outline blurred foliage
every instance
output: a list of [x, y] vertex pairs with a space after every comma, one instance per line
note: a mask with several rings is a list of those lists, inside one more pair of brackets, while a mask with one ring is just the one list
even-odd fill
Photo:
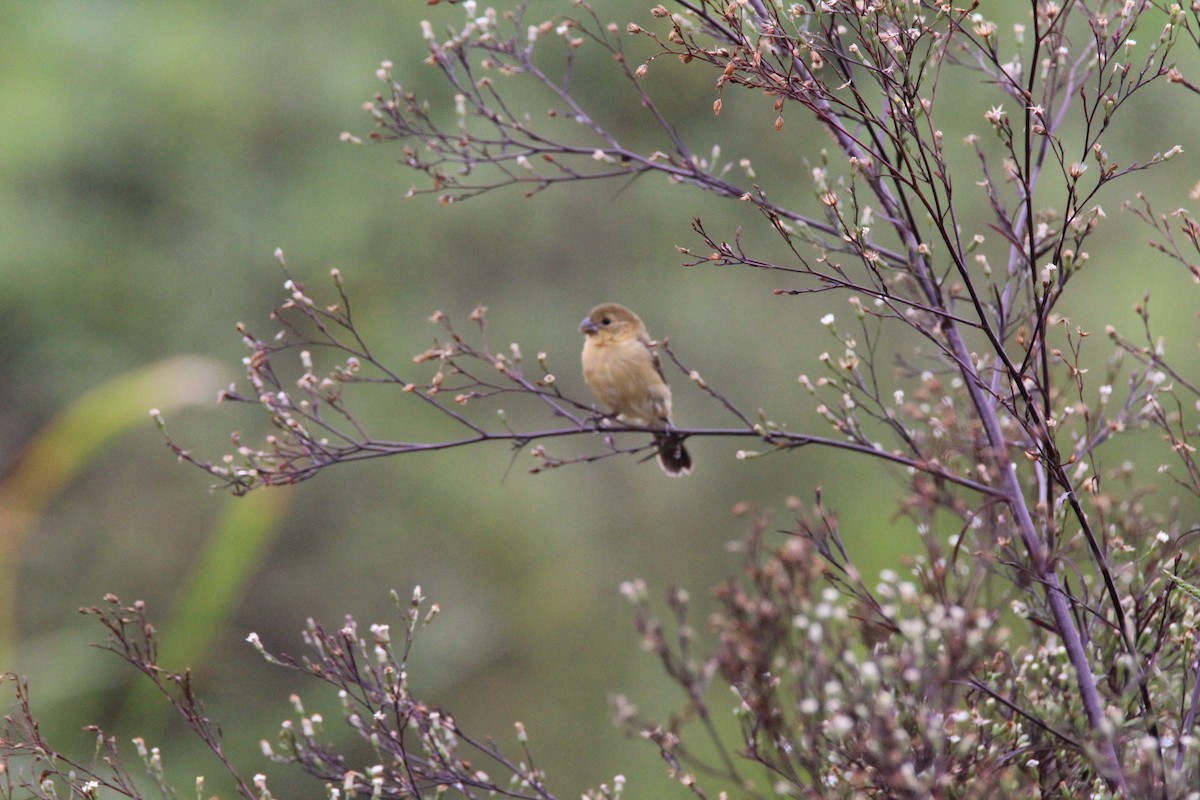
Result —
[[[577, 320], [601, 299], [627, 303], [713, 384], [799, 429], [818, 422], [796, 380], [831, 343], [818, 320], [839, 299], [772, 297], [776, 276], [679, 267], [675, 244], [695, 245], [689, 219], [772, 246], [747, 209], [657, 182], [570, 187], [527, 201], [502, 193], [450, 207], [402, 199], [412, 178], [395, 165], [399, 150], [340, 143], [339, 132], [371, 130], [360, 107], [379, 88], [373, 70], [388, 58], [399, 82], [436, 98], [418, 20], [462, 13], [461, 8], [410, 3], [157, 3], [10, 3], [0, 30], [0, 399], [0, 465], [8, 465], [69, 403], [108, 379], [170, 354], [195, 353], [220, 359], [234, 381], [243, 352], [232, 326], [241, 319], [257, 330], [283, 293], [271, 253], [280, 245], [296, 273], [314, 287], [335, 266], [345, 274], [364, 331], [401, 363], [424, 348], [433, 332], [424, 319], [437, 307], [462, 320], [477, 301], [490, 306], [493, 342], [519, 341], [527, 354], [544, 349], [561, 380], [579, 390]], [[42, 506], [31, 532], [6, 562], [15, 572], [16, 620], [0, 637], [19, 643], [10, 667], [29, 676], [47, 735], [89, 746], [81, 725], [121, 720], [115, 734], [126, 740], [155, 724], [162, 709], [126, 707], [130, 677], [84, 644], [103, 637], [74, 612], [110, 591], [215, 628], [179, 645], [243, 769], [267, 771], [279, 797], [299, 793], [259, 757], [256, 744], [288, 713], [287, 694], [305, 687], [265, 666], [243, 640], [252, 629], [274, 650], [295, 650], [306, 618], [393, 622], [388, 592], [419, 585], [445, 612], [414, 655], [413, 683], [454, 711], [463, 727], [504, 739], [519, 718], [556, 790], [567, 795], [624, 771], [636, 796], [669, 796], [656, 753], [613, 729], [605, 696], [620, 691], [658, 717], [675, 704], [652, 658], [640, 652], [618, 582], [637, 576], [660, 589], [677, 580], [699, 596], [736, 567], [723, 545], [742, 531], [727, 511], [739, 500], [779, 509], [789, 492], [808, 499], [820, 484], [865, 572], [895, 565], [916, 535], [888, 517], [897, 485], [885, 469], [842, 454], [811, 452], [737, 462], [734, 443], [690, 442], [699, 468], [687, 481], [664, 480], [655, 465], [616, 461], [529, 477], [526, 458], [496, 448], [381, 461], [323, 475], [297, 492], [241, 592], [209, 584], [197, 562], [231, 501], [205, 492], [205, 476], [176, 466], [148, 419], [144, 427], [90, 453], [76, 480]], [[789, 176], [798, 204], [810, 193], [807, 174], [827, 139], [797, 121], [775, 135], [769, 98], [727, 92], [722, 116], [713, 118], [711, 76], [658, 61], [648, 82], [701, 154], [722, 141], [724, 159], [753, 155], [757, 170]], [[1106, 323], [1135, 328], [1133, 312], [1110, 299], [1153, 289], [1164, 334], [1193, 348], [1197, 335], [1183, 276], [1153, 268], [1144, 233], [1118, 218], [1080, 281], [1077, 323], [1098, 332]], [[1159, 104], [1127, 117], [1134, 126], [1113, 134], [1109, 149], [1141, 159], [1192, 137], [1183, 109]], [[213, 411], [171, 416], [173, 435], [219, 454], [232, 427], [254, 431], [255, 419]], [[602, 61], [583, 58], [575, 82], [622, 130], [640, 130], [639, 108], [613, 92]], [[158, 741], [179, 784], [216, 767], [176, 725]], [[1186, 203], [1187, 175], [1180, 170], [1142, 173], [1161, 210]], [[721, 414], [676, 376], [676, 418], [702, 425], [719, 421]], [[995, 101], [985, 87], [963, 84], [963, 135]], [[649, 3], [618, 1], [597, 4], [615, 22], [647, 18]], [[143, 409], [167, 403], [157, 389], [138, 400]], [[962, 187], [970, 186], [973, 167], [964, 146]], [[394, 404], [382, 397], [372, 413], [393, 414]], [[1105, 198], [1112, 219], [1120, 198]]]
[[167, 411], [194, 404], [198, 398], [215, 390], [219, 370], [211, 360], [180, 356], [121, 374], [86, 392], [33, 437], [0, 483], [0, 627], [0, 663], [9, 663], [12, 653], [19, 583], [14, 562], [32, 528], [47, 507], [81, 470], [85, 469], [104, 445], [146, 418], [145, 399], [156, 396]]

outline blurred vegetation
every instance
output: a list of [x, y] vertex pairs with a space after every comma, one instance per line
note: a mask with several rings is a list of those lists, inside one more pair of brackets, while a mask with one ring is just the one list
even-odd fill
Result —
[[[616, 460], [532, 477], [501, 448], [378, 461], [324, 474], [239, 526], [229, 522], [238, 501], [208, 492], [205, 475], [176, 466], [144, 410], [171, 405], [172, 387], [138, 385], [133, 371], [171, 355], [197, 355], [223, 364], [222, 384], [240, 377], [236, 321], [260, 330], [282, 291], [272, 252], [280, 246], [295, 273], [315, 288], [335, 266], [344, 274], [365, 332], [402, 364], [433, 335], [425, 317], [437, 307], [462, 320], [477, 301], [489, 305], [493, 342], [519, 341], [527, 354], [544, 349], [561, 380], [579, 388], [577, 321], [596, 301], [626, 302], [712, 383], [799, 429], [818, 422], [796, 380], [831, 343], [819, 320], [834, 299], [772, 297], [777, 277], [681, 267], [673, 245], [695, 245], [689, 219], [702, 215], [713, 231], [744, 225], [752, 242], [769, 239], [745, 209], [660, 183], [575, 186], [522, 201], [516, 193], [490, 195], [456, 207], [403, 198], [413, 178], [396, 165], [398, 149], [341, 144], [338, 133], [371, 130], [361, 106], [377, 89], [375, 67], [388, 58], [399, 82], [437, 98], [417, 23], [463, 11], [414, 3], [10, 3], [0, 30], [0, 332], [0, 464], [11, 481], [37, 441], [77, 400], [104, 383], [137, 389], [121, 401], [146, 420], [118, 438], [98, 420], [78, 431], [73, 469], [49, 466], [28, 534], [0, 546], [14, 606], [0, 640], [14, 645], [0, 667], [28, 675], [47, 735], [89, 746], [83, 723], [114, 724], [121, 740], [155, 730], [178, 786], [216, 766], [154, 702], [130, 704], [130, 676], [85, 644], [103, 637], [74, 611], [110, 592], [145, 601], [174, 643], [172, 653], [193, 668], [212, 715], [223, 722], [231, 753], [248, 772], [266, 771], [279, 797], [299, 791], [259, 756], [257, 746], [288, 713], [287, 695], [306, 686], [264, 664], [242, 640], [254, 630], [272, 650], [296, 650], [306, 617], [394, 622], [388, 591], [419, 585], [444, 613], [414, 654], [413, 682], [455, 711], [463, 727], [504, 740], [519, 718], [553, 784], [564, 796], [623, 772], [636, 796], [668, 796], [656, 752], [613, 729], [605, 697], [619, 691], [660, 717], [675, 702], [652, 657], [640, 653], [619, 581], [641, 576], [657, 591], [679, 581], [699, 596], [736, 567], [724, 544], [742, 532], [728, 510], [740, 500], [783, 511], [783, 497], [823, 491], [864, 571], [895, 566], [916, 535], [888, 517], [897, 486], [886, 470], [842, 454], [811, 452], [737, 462], [734, 443], [689, 442], [699, 467], [687, 481], [664, 480], [655, 465]], [[657, 62], [649, 83], [701, 154], [720, 140], [724, 159], [751, 156], [762, 174], [796, 175], [790, 190], [803, 199], [825, 134], [791, 123], [775, 135], [769, 99], [727, 93], [721, 118], [711, 116], [712, 85], [682, 65]], [[1137, 327], [1131, 310], [1109, 301], [1151, 289], [1162, 330], [1179, 346], [1194, 347], [1196, 327], [1184, 277], [1156, 267], [1141, 230], [1124, 218], [1102, 234], [1111, 251], [1092, 253], [1073, 321], [1086, 328]], [[1144, 127], [1115, 132], [1108, 149], [1142, 159], [1192, 137], [1183, 108], [1160, 103], [1128, 117]], [[257, 436], [254, 416], [216, 410], [214, 389], [192, 399], [205, 409], [170, 415], [173, 435], [219, 455], [233, 427]], [[637, 104], [609, 95], [602, 62], [582, 58], [575, 80], [622, 131], [640, 130]], [[1160, 211], [1188, 202], [1186, 170], [1142, 173]], [[676, 376], [676, 418], [702, 425], [718, 422], [721, 414]], [[962, 137], [996, 100], [982, 87], [964, 85]], [[624, 0], [597, 4], [616, 23], [647, 17], [649, 4]], [[19, 510], [12, 493], [3, 495], [5, 526]], [[969, 151], [962, 147], [964, 187], [973, 181]], [[172, 382], [188, 387], [209, 360]], [[373, 413], [395, 412], [383, 399]]]

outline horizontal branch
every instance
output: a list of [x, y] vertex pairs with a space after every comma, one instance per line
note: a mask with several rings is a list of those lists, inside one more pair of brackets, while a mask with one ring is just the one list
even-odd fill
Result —
[[[531, 431], [476, 432], [459, 438], [433, 442], [413, 442], [370, 440], [335, 447], [310, 441], [308, 447], [289, 453], [262, 454], [258, 466], [249, 469], [215, 465], [210, 462], [200, 462], [189, 452], [168, 439], [168, 444], [178, 457], [201, 468], [224, 481], [239, 494], [259, 485], [282, 485], [293, 484], [312, 477], [323, 468], [335, 464], [419, 452], [433, 452], [493, 442], [508, 442], [518, 448], [538, 441], [586, 435], [625, 433], [659, 434], [659, 429], [641, 426], [615, 424], [602, 427], [572, 427]], [[671, 430], [684, 438], [755, 438], [780, 450], [788, 450], [811, 445], [853, 452], [874, 457], [924, 473], [934, 478], [992, 497], [1000, 496], [999, 491], [985, 484], [951, 472], [938, 462], [923, 460], [856, 442], [793, 432], [736, 427], [728, 428], [676, 427]], [[632, 454], [652, 448], [653, 442], [630, 448], [613, 447], [609, 452], [581, 456], [567, 460], [548, 459], [548, 466], [560, 466], [570, 463], [594, 461], [620, 454]], [[268, 460], [279, 462], [278, 470], [265, 469], [263, 463]], [[530, 471], [537, 472], [546, 467], [533, 467]]]

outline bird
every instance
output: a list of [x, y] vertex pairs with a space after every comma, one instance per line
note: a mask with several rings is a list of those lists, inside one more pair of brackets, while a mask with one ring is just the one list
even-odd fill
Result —
[[581, 358], [584, 378], [597, 400], [608, 413], [631, 425], [663, 429], [654, 435], [658, 463], [668, 476], [683, 476], [692, 472], [692, 459], [684, 444], [685, 437], [673, 431], [671, 391], [666, 381], [653, 341], [641, 319], [631, 310], [617, 303], [603, 303], [594, 307], [578, 326], [585, 337]]

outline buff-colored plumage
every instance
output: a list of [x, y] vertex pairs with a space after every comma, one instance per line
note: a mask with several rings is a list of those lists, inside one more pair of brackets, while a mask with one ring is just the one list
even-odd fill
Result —
[[633, 425], [665, 429], [655, 437], [660, 465], [669, 476], [687, 475], [692, 469], [691, 456], [683, 445], [683, 437], [668, 431], [672, 427], [671, 392], [665, 380], [652, 340], [640, 318], [626, 307], [613, 303], [606, 303], [593, 308], [579, 326], [585, 336], [582, 363], [585, 380], [606, 411]]

